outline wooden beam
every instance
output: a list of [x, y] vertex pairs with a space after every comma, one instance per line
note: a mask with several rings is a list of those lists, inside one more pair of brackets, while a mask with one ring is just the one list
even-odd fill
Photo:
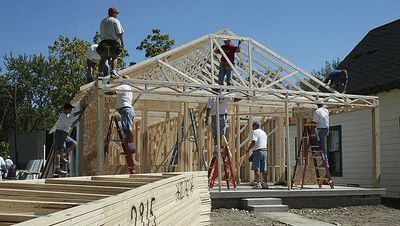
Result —
[[286, 153], [285, 152], [286, 158], [286, 162], [287, 166], [286, 171], [287, 172], [286, 179], [288, 190], [291, 190], [291, 175], [290, 158], [291, 154], [290, 153], [290, 140], [289, 121], [289, 113], [288, 104], [286, 100], [285, 105], [285, 137], [286, 137], [285, 141], [285, 145]]
[[375, 107], [377, 108], [372, 108], [372, 150], [373, 176], [373, 186], [377, 188], [378, 187], [380, 187], [381, 183], [381, 176], [380, 155], [381, 154], [380, 147], [380, 118], [379, 107]]
[[96, 175], [100, 175], [104, 174], [104, 137], [105, 139], [104, 132], [104, 107], [105, 109], [104, 100], [104, 96], [103, 85], [101, 80], [98, 80], [97, 83], [97, 123], [98, 121], [97, 128], [97, 150], [96, 171]]
[[277, 145], [278, 149], [279, 173], [279, 182], [281, 182], [281, 183], [285, 181], [285, 158], [284, 153], [285, 155], [285, 151], [284, 138], [285, 140], [284, 133], [284, 121], [282, 117], [278, 117], [280, 118], [277, 118], [278, 124], [278, 141]]
[[236, 168], [236, 180], [237, 184], [240, 184], [241, 180], [240, 173], [240, 156], [241, 158], [240, 151], [240, 142], [241, 138], [240, 137], [241, 133], [240, 126], [241, 126], [239, 113], [240, 111], [240, 105], [236, 105], [235, 108], [235, 112], [236, 124], [234, 128], [235, 128], [235, 132], [236, 138], [235, 136], [236, 142], [235, 141], [236, 145], [235, 144], [236, 151], [236, 160], [235, 164]]

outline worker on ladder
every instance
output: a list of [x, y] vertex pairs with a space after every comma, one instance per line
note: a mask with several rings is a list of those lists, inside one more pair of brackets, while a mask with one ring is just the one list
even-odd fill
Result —
[[[216, 103], [217, 99], [216, 97], [210, 97], [207, 104], [207, 107], [205, 123], [207, 126], [209, 121], [208, 121], [210, 114], [211, 116], [211, 122], [212, 134], [214, 142], [214, 154], [218, 154], [217, 137], [217, 101]], [[220, 131], [221, 143], [225, 143], [226, 145], [226, 138], [225, 138], [227, 127], [227, 105], [231, 100], [233, 98], [225, 97], [220, 97], [219, 100], [219, 117]], [[220, 88], [217, 88], [212, 90], [220, 95], [222, 91], [221, 90]]]
[[[122, 129], [124, 133], [129, 147], [129, 151], [131, 154], [135, 153], [135, 146], [133, 142], [133, 125], [135, 114], [134, 108], [132, 104], [133, 102], [133, 97], [132, 88], [127, 84], [122, 84], [117, 87], [115, 92], [116, 96], [116, 108], [118, 112], [121, 116], [121, 121]], [[129, 76], [123, 74], [122, 78], [125, 79], [129, 79]]]
[[55, 126], [54, 139], [55, 160], [54, 165], [55, 163], [55, 168], [54, 173], [63, 176], [67, 175], [69, 173], [66, 171], [61, 169], [60, 166], [61, 161], [68, 164], [68, 155], [76, 146], [76, 141], [72, 139], [69, 135], [69, 133], [74, 123], [77, 122], [78, 116], [71, 113], [74, 107], [74, 106], [67, 102], [64, 106], [64, 111], [60, 115], [57, 121]]
[[329, 131], [329, 112], [327, 108], [325, 108], [323, 104], [317, 104], [318, 109], [315, 110], [313, 114], [313, 118], [312, 120], [316, 127], [319, 140], [319, 145], [322, 152], [322, 157], [323, 161], [325, 161], [327, 166], [329, 167], [329, 163], [327, 157], [327, 138]]

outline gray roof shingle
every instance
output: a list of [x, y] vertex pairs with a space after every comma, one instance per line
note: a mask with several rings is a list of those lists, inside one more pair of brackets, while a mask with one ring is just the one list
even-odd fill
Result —
[[347, 93], [356, 94], [372, 94], [397, 88], [400, 88], [400, 19], [376, 28], [370, 31], [354, 48], [345, 58], [337, 68], [348, 70], [349, 78]]

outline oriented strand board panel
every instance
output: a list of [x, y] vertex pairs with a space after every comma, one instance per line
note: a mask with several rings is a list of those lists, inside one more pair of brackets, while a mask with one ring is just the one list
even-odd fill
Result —
[[13, 224], [30, 226], [57, 225], [208, 225], [210, 220], [211, 202], [208, 190], [206, 172], [189, 172], [185, 173], [151, 174], [120, 175], [62, 178], [17, 182], [6, 182], [0, 183], [0, 188], [4, 195], [0, 197], [0, 225], [9, 225]]

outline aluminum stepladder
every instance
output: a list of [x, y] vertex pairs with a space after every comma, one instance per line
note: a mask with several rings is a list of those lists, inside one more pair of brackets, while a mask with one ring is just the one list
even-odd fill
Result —
[[[231, 162], [232, 155], [226, 140], [225, 136], [222, 136], [222, 141], [220, 149], [221, 153], [222, 164], [222, 168], [224, 172], [224, 175], [222, 179], [226, 181], [227, 187], [229, 190], [230, 188], [229, 184], [231, 180], [233, 188], [236, 189], [236, 182], [235, 177], [232, 166], [232, 160]], [[215, 181], [218, 177], [218, 155], [214, 154], [209, 167], [208, 170], [208, 177], [209, 179], [211, 175], [210, 183], [209, 184], [209, 188], [213, 188], [215, 183]], [[229, 167], [229, 169], [226, 168]]]
[[[105, 141], [104, 148], [105, 155], [107, 155], [109, 148], [110, 141], [117, 141], [121, 142], [122, 150], [123, 148], [123, 153], [120, 153], [125, 156], [128, 167], [130, 174], [134, 174], [136, 173], [134, 160], [133, 159], [133, 153], [130, 151], [127, 139], [126, 138], [122, 131], [121, 118], [117, 115], [112, 115], [111, 119], [107, 134]], [[118, 139], [112, 139], [112, 134], [114, 126], [117, 130], [118, 135]]]
[[[296, 160], [295, 168], [292, 179], [292, 187], [293, 187], [296, 174], [297, 167], [299, 164], [304, 162], [304, 166], [302, 175], [301, 180], [301, 189], [303, 189], [309, 163], [309, 159], [312, 159], [314, 167], [316, 173], [317, 181], [319, 188], [322, 188], [322, 183], [327, 182], [332, 190], [334, 188], [334, 184], [330, 173], [329, 166], [326, 158], [324, 161], [322, 151], [319, 145], [319, 140], [320, 140], [318, 135], [317, 130], [314, 125], [310, 123], [306, 123], [304, 126], [301, 140], [299, 146], [297, 155]], [[318, 160], [319, 158], [321, 163], [322, 161], [322, 165], [319, 165]]]

